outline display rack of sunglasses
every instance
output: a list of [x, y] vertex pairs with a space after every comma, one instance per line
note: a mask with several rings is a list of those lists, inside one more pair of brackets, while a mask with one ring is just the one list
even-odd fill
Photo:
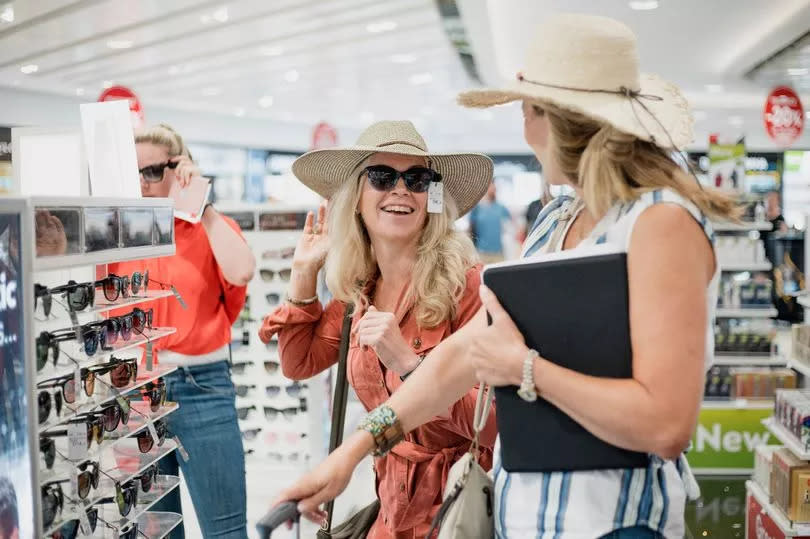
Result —
[[127, 199], [84, 197], [32, 197], [31, 201], [35, 209], [35, 228], [37, 252], [34, 262], [34, 271], [48, 270], [168, 256], [175, 254], [173, 202], [170, 198], [149, 198]]
[[294, 381], [283, 376], [280, 366], [276, 340], [268, 347], [257, 338], [262, 319], [285, 300], [293, 254], [301, 235], [307, 212], [318, 208], [273, 204], [216, 204], [218, 211], [235, 220], [240, 227], [256, 259], [257, 269], [254, 277], [248, 285], [246, 305], [232, 331], [233, 379], [237, 392], [237, 408], [242, 410], [245, 417], [239, 421], [246, 456], [247, 504], [249, 528], [266, 512], [266, 500], [288, 485], [307, 468], [313, 466], [325, 455], [328, 441], [329, 392], [325, 382], [325, 373], [295, 385]]

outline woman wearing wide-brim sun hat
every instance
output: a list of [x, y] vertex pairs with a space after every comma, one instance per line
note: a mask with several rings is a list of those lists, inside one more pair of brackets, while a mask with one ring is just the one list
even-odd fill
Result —
[[[322, 205], [316, 223], [312, 214], [308, 215], [301, 240], [295, 250], [287, 302], [265, 318], [259, 336], [266, 342], [278, 332], [280, 363], [285, 376], [295, 379], [309, 378], [336, 363], [346, 305], [355, 305], [347, 364], [348, 381], [368, 411], [385, 402], [419, 366], [423, 357], [444, 339], [466, 324], [479, 309], [480, 264], [469, 236], [454, 229], [456, 217], [469, 211], [484, 195], [492, 178], [493, 164], [487, 156], [468, 153], [439, 154], [431, 152], [410, 121], [386, 121], [373, 124], [362, 133], [354, 146], [313, 151], [298, 158], [291, 169], [299, 180], [329, 201], [328, 219]], [[366, 520], [370, 526], [368, 538], [424, 538], [439, 507], [448, 468], [469, 450], [473, 437], [471, 421], [477, 392], [469, 386], [432, 419], [409, 434], [406, 442], [375, 463], [380, 514]], [[495, 415], [491, 412], [481, 439], [480, 465], [490, 469], [495, 438]], [[323, 307], [316, 295], [316, 277], [325, 264], [326, 283], [334, 299]]]
[[[369, 422], [409, 432], [479, 380], [493, 386], [520, 385], [520, 397], [546, 399], [594, 435], [611, 444], [648, 455], [647, 466], [639, 468], [523, 473], [504, 471], [496, 445], [494, 524], [498, 537], [623, 538], [683, 537], [685, 499], [699, 493], [683, 454], [693, 433], [701, 402], [704, 377], [712, 357], [712, 326], [720, 271], [714, 251], [709, 218], [729, 218], [737, 213], [732, 199], [703, 188], [672, 159], [673, 152], [691, 141], [691, 118], [686, 101], [676, 86], [639, 72], [635, 35], [624, 24], [609, 18], [580, 15], [551, 16], [538, 29], [524, 68], [505, 89], [468, 91], [459, 97], [465, 106], [488, 106], [519, 100], [523, 101], [525, 139], [537, 156], [548, 182], [572, 186], [577, 196], [554, 199], [541, 212], [523, 247], [524, 258], [611, 242], [627, 248], [633, 378], [609, 379], [587, 376], [559, 366], [543, 358], [543, 350], [529, 351], [521, 334], [492, 293], [482, 288], [483, 309], [473, 320], [429, 355], [417, 373], [384, 405], [370, 414]], [[317, 504], [340, 493], [358, 460], [376, 447], [375, 436], [360, 431], [283, 497], [298, 500], [304, 513], [317, 519]], [[555, 309], [555, 305], [538, 305], [537, 309]], [[494, 321], [488, 327], [484, 309]]]

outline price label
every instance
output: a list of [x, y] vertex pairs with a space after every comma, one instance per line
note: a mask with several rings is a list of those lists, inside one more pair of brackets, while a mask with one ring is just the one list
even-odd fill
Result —
[[86, 511], [84, 507], [79, 506], [78, 510], [80, 523], [80, 527], [83, 535], [91, 535], [92, 531], [88, 516]]
[[152, 371], [154, 367], [154, 359], [153, 346], [151, 341], [147, 337], [146, 352], [146, 371]]
[[68, 456], [70, 460], [78, 460], [86, 458], [88, 449], [87, 430], [87, 424], [83, 422], [79, 423], [70, 423], [67, 425], [68, 437]]
[[188, 307], [179, 292], [174, 285], [171, 285], [171, 290], [174, 295], [174, 296], [180, 304], [183, 309], [187, 309]]
[[174, 436], [173, 439], [177, 446], [177, 449], [180, 455], [184, 462], [188, 462], [190, 459], [190, 457], [186, 449], [185, 449], [178, 436]]
[[73, 497], [79, 499], [78, 477], [79, 473], [77, 467], [71, 467], [70, 476], [70, 486], [71, 492]]
[[428, 192], [428, 204], [427, 209], [428, 213], [442, 213], [443, 209], [443, 184], [440, 182], [430, 182]]
[[153, 422], [151, 418], [147, 420], [147, 428], [152, 438], [156, 447], [159, 443], [159, 437]]

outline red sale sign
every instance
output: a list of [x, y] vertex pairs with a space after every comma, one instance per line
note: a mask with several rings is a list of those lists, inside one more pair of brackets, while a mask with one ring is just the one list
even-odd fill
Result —
[[786, 536], [778, 526], [763, 509], [754, 496], [748, 495], [747, 522], [747, 539], [785, 539]]
[[803, 108], [799, 97], [791, 87], [781, 86], [771, 91], [766, 101], [764, 112], [765, 127], [769, 137], [778, 145], [782, 147], [789, 147], [800, 137], [803, 131], [805, 121]]
[[133, 128], [137, 129], [144, 125], [144, 113], [140, 102], [137, 96], [133, 91], [126, 87], [120, 86], [112, 86], [102, 92], [98, 99], [99, 102], [111, 101], [124, 99], [128, 100], [130, 109]]

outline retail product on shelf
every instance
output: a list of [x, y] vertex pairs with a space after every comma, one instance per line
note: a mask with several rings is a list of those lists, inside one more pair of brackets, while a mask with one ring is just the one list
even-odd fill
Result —
[[770, 483], [771, 487], [770, 494], [774, 502], [792, 522], [810, 522], [810, 463], [801, 460], [797, 457], [787, 448], [781, 448], [773, 453]]
[[716, 354], [721, 355], [725, 354], [732, 355], [755, 355], [770, 356], [772, 353], [772, 340], [770, 336], [766, 335], [748, 332], [732, 332], [720, 330], [715, 333], [715, 350]]
[[705, 384], [704, 397], [708, 400], [739, 399], [769, 399], [774, 397], [777, 390], [784, 389], [792, 389], [796, 387], [797, 378], [795, 372], [789, 369], [744, 367], [714, 366], [707, 375]]
[[744, 236], [720, 236], [715, 239], [715, 251], [720, 262], [721, 268], [727, 265], [733, 265], [756, 264], [766, 262], [764, 242], [759, 237]]
[[780, 390], [776, 391], [775, 401], [774, 418], [794, 436], [805, 449], [810, 448], [810, 390], [806, 389], [799, 389], [795, 390]]
[[767, 308], [772, 307], [772, 298], [773, 284], [771, 280], [762, 276], [751, 279], [740, 280], [732, 276], [725, 275], [721, 281], [720, 292], [718, 296], [718, 307], [725, 308]]
[[772, 457], [775, 451], [783, 447], [779, 445], [760, 445], [755, 448], [755, 456], [753, 478], [756, 482], [766, 493], [770, 495], [771, 483]]

